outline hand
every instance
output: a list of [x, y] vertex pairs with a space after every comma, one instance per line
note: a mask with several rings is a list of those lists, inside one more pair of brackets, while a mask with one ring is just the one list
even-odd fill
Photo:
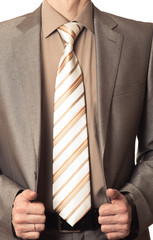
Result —
[[37, 197], [37, 193], [28, 189], [26, 190], [25, 190], [21, 193], [15, 198], [14, 205], [12, 211], [12, 223], [17, 237], [24, 239], [38, 239], [40, 235], [41, 231], [43, 231], [45, 227], [45, 222], [46, 218], [44, 212], [45, 214], [45, 209], [43, 204], [39, 202], [33, 202], [35, 201]]
[[114, 240], [123, 238], [127, 237], [130, 233], [130, 229], [132, 218], [132, 208], [129, 204], [125, 196], [118, 191], [119, 190], [112, 189], [108, 189], [106, 193], [109, 198], [110, 198], [111, 202], [112, 203], [107, 203], [100, 206], [99, 211], [99, 223], [101, 226], [101, 231], [105, 233], [108, 239]]

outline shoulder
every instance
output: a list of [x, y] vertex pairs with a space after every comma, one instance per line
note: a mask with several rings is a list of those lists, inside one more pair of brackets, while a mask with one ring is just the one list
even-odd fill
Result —
[[13, 34], [13, 37], [14, 35], [15, 37], [18, 31], [17, 26], [25, 19], [27, 15], [23, 15], [25, 16], [18, 17], [10, 20], [5, 21], [0, 23], [0, 32], [1, 40], [6, 39], [6, 37], [11, 38]]
[[27, 28], [26, 27], [28, 24], [32, 26], [31, 27], [36, 23], [34, 22], [38, 22], [38, 18], [40, 18], [40, 11], [41, 7], [37, 8], [39, 9], [34, 10], [36, 11], [24, 15], [13, 19], [2, 22], [0, 22], [0, 39], [1, 43], [4, 39], [5, 42], [8, 38], [8, 42], [12, 37], [17, 37], [20, 32], [20, 24], [21, 26], [23, 22], [24, 27], [23, 30]]
[[144, 36], [144, 38], [147, 36], [152, 36], [153, 34], [153, 23], [150, 23], [129, 19], [122, 17], [109, 13], [100, 11], [100, 10], [95, 7], [94, 8], [95, 18], [97, 18], [100, 22], [101, 20], [101, 24], [107, 24], [108, 21], [112, 21], [115, 22], [117, 27], [114, 30], [124, 35], [130, 35], [130, 34], [134, 36]]

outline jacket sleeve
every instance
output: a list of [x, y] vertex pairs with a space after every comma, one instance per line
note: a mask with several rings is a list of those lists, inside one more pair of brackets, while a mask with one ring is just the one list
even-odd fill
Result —
[[11, 236], [13, 237], [12, 225], [11, 222], [12, 212], [12, 208], [15, 197], [21, 188], [20, 186], [19, 186], [14, 182], [5, 176], [1, 174], [0, 175], [0, 212], [0, 227], [1, 231], [3, 231], [7, 233]]
[[139, 228], [139, 234], [141, 235], [153, 222], [153, 42], [152, 44], [150, 56], [150, 60], [148, 70], [146, 93], [142, 116], [138, 132], [138, 149], [137, 162], [135, 170], [129, 183], [128, 183], [120, 190], [122, 191], [131, 193], [133, 197], [135, 203], [138, 216]]

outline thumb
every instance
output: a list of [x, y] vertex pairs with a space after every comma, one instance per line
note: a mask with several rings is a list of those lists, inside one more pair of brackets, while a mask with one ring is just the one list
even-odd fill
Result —
[[37, 193], [29, 189], [24, 190], [21, 194], [22, 196], [22, 197], [28, 201], [32, 201], [36, 200], [37, 196]]
[[122, 195], [118, 190], [114, 189], [110, 189], [112, 188], [108, 189], [107, 189], [106, 193], [108, 197], [109, 197], [111, 201], [115, 200], [119, 199], [117, 200], [121, 199]]

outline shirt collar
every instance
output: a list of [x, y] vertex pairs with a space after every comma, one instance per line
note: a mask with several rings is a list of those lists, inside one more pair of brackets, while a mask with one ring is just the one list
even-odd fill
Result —
[[[42, 30], [44, 37], [48, 37], [50, 35], [60, 26], [70, 21], [67, 20], [67, 19], [58, 12], [45, 0], [43, 1], [42, 10]], [[89, 0], [83, 8], [82, 11], [71, 21], [76, 21], [80, 23], [89, 30], [93, 33], [94, 33], [93, 22], [93, 5], [91, 1]]]

